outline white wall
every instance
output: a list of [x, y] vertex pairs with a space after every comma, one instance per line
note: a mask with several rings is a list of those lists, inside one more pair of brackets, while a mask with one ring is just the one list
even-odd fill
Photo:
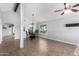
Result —
[[[3, 24], [6, 23], [10, 23], [16, 25], [14, 27], [15, 39], [20, 39], [20, 16], [18, 12], [10, 11], [6, 11], [8, 12], [3, 12], [3, 15], [2, 20]], [[11, 29], [7, 28], [9, 29], [3, 30], [3, 36], [7, 36], [11, 34], [12, 33], [7, 33], [11, 31]]]
[[3, 38], [5, 36], [12, 35], [12, 29], [10, 28], [6, 28], [8, 29], [4, 29], [2, 30]]
[[[70, 23], [79, 23], [79, 15], [75, 15], [71, 16], [67, 17], [69, 16], [66, 17], [62, 17], [54, 20], [48, 21], [43, 22], [39, 23], [39, 26], [42, 24], [47, 24], [48, 30], [48, 32], [44, 34], [43, 33], [39, 33], [40, 36], [46, 38], [59, 41], [65, 42], [73, 44], [79, 45], [79, 27], [65, 27], [65, 24]], [[53, 19], [53, 18], [52, 17], [52, 19]], [[41, 28], [39, 28], [39, 29], [40, 29]]]

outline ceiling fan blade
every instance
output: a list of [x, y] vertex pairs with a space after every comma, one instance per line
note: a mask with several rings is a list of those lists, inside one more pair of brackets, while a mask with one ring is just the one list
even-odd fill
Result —
[[16, 3], [15, 6], [14, 11], [16, 12], [18, 8], [20, 3]]
[[71, 6], [74, 7], [78, 7], [79, 6], [79, 2], [78, 4]]
[[59, 9], [61, 10], [55, 10], [54, 12], [64, 11], [62, 10], [64, 9]]
[[71, 11], [76, 12], [78, 12], [79, 10], [73, 9], [71, 9]]
[[65, 12], [61, 13], [61, 15], [65, 14], [63, 13]]

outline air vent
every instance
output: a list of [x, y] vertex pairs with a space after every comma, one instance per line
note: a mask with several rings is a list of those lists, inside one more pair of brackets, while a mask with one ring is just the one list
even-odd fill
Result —
[[69, 24], [64, 25], [67, 27], [79, 27], [79, 23], [73, 23]]

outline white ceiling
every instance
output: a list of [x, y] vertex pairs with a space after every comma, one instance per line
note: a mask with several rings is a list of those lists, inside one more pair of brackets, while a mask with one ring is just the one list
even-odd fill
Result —
[[14, 5], [14, 3], [0, 3], [0, 10], [4, 12], [5, 11], [13, 11]]
[[[62, 3], [24, 3], [23, 5], [24, 9], [23, 7], [24, 11], [24, 18], [27, 19], [31, 20], [32, 18], [32, 13], [34, 13], [35, 17], [34, 15], [34, 20], [38, 22], [50, 20], [54, 20], [58, 18], [65, 17], [73, 15], [78, 14], [78, 11], [77, 13], [69, 14], [60, 15], [63, 11], [55, 13], [54, 10], [63, 9], [64, 8], [64, 4]], [[77, 3], [70, 3], [71, 6]], [[79, 9], [78, 7], [77, 9]]]
[[[63, 9], [64, 7], [63, 3], [23, 3], [24, 15], [24, 19], [26, 19], [31, 20], [32, 18], [32, 13], [34, 13], [35, 17], [34, 15], [34, 20], [38, 22], [40, 22], [50, 20], [55, 20], [55, 19], [63, 17], [64, 19], [64, 17], [68, 17], [73, 15], [77, 15], [78, 14], [79, 16], [79, 12], [71, 14], [72, 13], [68, 14], [60, 15], [62, 12], [63, 11], [55, 13], [54, 14], [54, 10]], [[11, 13], [9, 12], [14, 13], [13, 8], [14, 10], [14, 3], [0, 3], [0, 12], [1, 10], [4, 14], [7, 13]], [[77, 3], [75, 3], [70, 3], [70, 5], [73, 5]], [[76, 8], [79, 9], [79, 7]], [[6, 15], [6, 17], [7, 17], [7, 16]]]
[[17, 20], [20, 20], [20, 16], [19, 18], [20, 14], [20, 10], [19, 12], [20, 8], [18, 8], [17, 12], [14, 12], [15, 3], [0, 3], [0, 15], [3, 25], [5, 23], [9, 23], [18, 24], [20, 22]]

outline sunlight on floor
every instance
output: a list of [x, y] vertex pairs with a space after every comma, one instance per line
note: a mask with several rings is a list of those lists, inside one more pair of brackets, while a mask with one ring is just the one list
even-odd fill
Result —
[[73, 54], [76, 56], [79, 56], [79, 47], [77, 47], [74, 52]]
[[41, 40], [43, 39], [39, 40], [39, 48], [38, 49], [42, 52], [47, 52], [48, 51], [48, 47], [47, 42], [46, 40]]

